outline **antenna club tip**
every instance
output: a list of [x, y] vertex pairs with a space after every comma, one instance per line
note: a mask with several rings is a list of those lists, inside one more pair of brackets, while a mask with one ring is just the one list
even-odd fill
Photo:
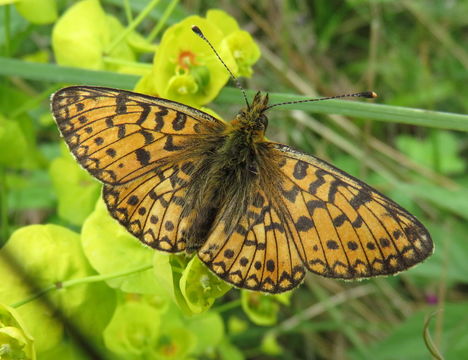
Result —
[[193, 32], [202, 38], [204, 37], [203, 33], [202, 32], [198, 26], [194, 25], [193, 24], [191, 28]]
[[377, 93], [376, 93], [373, 91], [368, 91], [363, 93], [362, 92], [361, 96], [367, 98], [376, 98], [378, 97]]
[[364, 91], [366, 92], [362, 92], [348, 95], [349, 96], [355, 96], [365, 98], [375, 98], [379, 96], [374, 92], [372, 91]]

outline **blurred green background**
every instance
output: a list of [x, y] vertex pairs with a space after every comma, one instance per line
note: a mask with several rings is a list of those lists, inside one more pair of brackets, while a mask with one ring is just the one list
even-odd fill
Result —
[[[223, 9], [254, 37], [262, 53], [251, 78], [241, 80], [250, 97], [257, 89], [271, 93], [272, 102], [372, 90], [380, 95], [376, 100], [328, 102], [285, 106], [270, 111], [268, 137], [290, 145], [328, 161], [380, 190], [417, 216], [428, 227], [436, 246], [435, 254], [423, 264], [397, 276], [356, 282], [333, 281], [308, 274], [304, 284], [285, 299], [240, 292], [234, 289], [216, 300], [214, 307], [198, 317], [180, 314], [172, 302], [167, 306], [178, 320], [151, 313], [154, 309], [131, 299], [143, 298], [153, 307], [155, 300], [148, 300], [141, 292], [102, 282], [86, 294], [87, 308], [95, 306], [98, 325], [93, 329], [75, 313], [67, 317], [66, 306], [59, 321], [66, 325], [55, 339], [37, 346], [39, 359], [72, 359], [101, 358], [144, 359], [148, 358], [228, 359], [428, 359], [439, 351], [445, 359], [463, 359], [468, 353], [467, 329], [468, 315], [468, 175], [467, 171], [468, 147], [468, 40], [468, 1], [407, 0], [289, 1], [190, 1], [101, 0], [102, 11], [117, 18], [123, 26], [115, 31], [119, 34], [142, 15], [135, 29], [141, 35], [140, 48], [129, 60], [100, 54], [101, 67], [67, 68], [56, 64], [51, 38], [55, 22], [77, 1], [19, 1], [13, 6], [14, 1], [0, 1], [0, 247], [33, 224], [57, 224], [61, 230], [49, 230], [49, 238], [69, 236], [77, 247], [83, 223], [93, 211], [101, 186], [79, 169], [64, 148], [49, 110], [49, 96], [59, 88], [72, 84], [96, 85], [133, 89], [142, 74], [151, 69], [154, 50], [166, 28], [191, 15], [204, 16], [208, 9]], [[65, 254], [59, 252], [39, 253], [45, 247], [32, 236], [14, 246], [21, 259], [35, 264], [24, 271], [38, 273]], [[228, 121], [244, 103], [240, 92], [230, 84], [209, 106]], [[117, 341], [126, 323], [137, 336], [148, 336], [140, 347], [151, 347], [156, 353], [132, 351]], [[33, 293], [52, 283], [101, 273], [92, 262], [91, 270], [48, 277]], [[0, 303], [10, 305], [14, 301], [5, 295], [10, 290], [0, 287]], [[165, 335], [137, 331], [151, 328], [151, 318]], [[164, 333], [164, 321], [181, 326], [170, 329], [182, 329]], [[135, 313], [146, 314], [130, 325]], [[55, 335], [56, 325], [43, 329]], [[60, 289], [64, 299], [74, 294]], [[208, 340], [215, 331], [219, 337]]]

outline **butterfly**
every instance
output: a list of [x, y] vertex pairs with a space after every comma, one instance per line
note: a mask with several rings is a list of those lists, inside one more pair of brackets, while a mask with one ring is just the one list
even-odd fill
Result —
[[237, 287], [269, 293], [279, 293], [292, 289], [301, 283], [307, 271], [330, 278], [357, 279], [398, 273], [422, 261], [433, 252], [433, 243], [427, 230], [415, 217], [378, 191], [325, 161], [292, 148], [266, 139], [268, 96], [260, 93], [228, 123], [182, 103], [117, 89], [87, 86], [72, 86], [60, 90], [51, 97], [51, 108], [63, 138], [78, 162], [93, 176], [103, 183], [103, 198], [111, 215], [133, 235], [152, 248], [171, 253], [196, 253], [202, 262], [219, 277]]

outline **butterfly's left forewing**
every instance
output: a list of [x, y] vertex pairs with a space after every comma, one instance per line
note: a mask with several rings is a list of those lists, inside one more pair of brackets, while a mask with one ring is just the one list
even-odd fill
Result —
[[52, 111], [64, 139], [79, 163], [96, 178], [109, 185], [120, 185], [136, 179], [161, 166], [171, 163], [173, 157], [189, 150], [193, 138], [213, 134], [220, 134], [225, 128], [225, 123], [203, 112], [179, 103], [122, 90], [98, 87], [75, 86], [62, 89], [52, 96]]
[[97, 87], [75, 86], [62, 89], [52, 96], [52, 110], [60, 130], [67, 144], [79, 163], [92, 175], [104, 183], [103, 197], [111, 215], [143, 242], [157, 249], [172, 252], [184, 251], [186, 243], [181, 230], [190, 227], [182, 213], [187, 184], [191, 181], [192, 170], [199, 161], [211, 140], [216, 140], [226, 127], [225, 123], [203, 112], [179, 103], [122, 90]]

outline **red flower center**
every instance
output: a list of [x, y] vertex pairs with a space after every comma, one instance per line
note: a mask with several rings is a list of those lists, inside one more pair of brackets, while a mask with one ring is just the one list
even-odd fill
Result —
[[186, 50], [188, 51], [181, 51], [179, 54], [178, 59], [177, 61], [179, 66], [185, 70], [189, 70], [189, 69], [192, 65], [196, 65], [196, 56], [193, 52]]

